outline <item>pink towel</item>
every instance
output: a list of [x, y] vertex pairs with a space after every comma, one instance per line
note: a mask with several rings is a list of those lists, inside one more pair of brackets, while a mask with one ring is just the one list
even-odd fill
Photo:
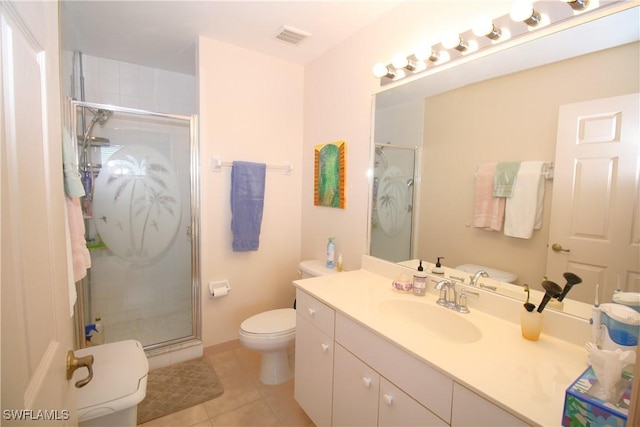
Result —
[[475, 176], [476, 185], [474, 215], [474, 227], [492, 231], [501, 231], [503, 222], [505, 209], [505, 198], [501, 197], [493, 197], [494, 177], [497, 163], [484, 163], [479, 166]]

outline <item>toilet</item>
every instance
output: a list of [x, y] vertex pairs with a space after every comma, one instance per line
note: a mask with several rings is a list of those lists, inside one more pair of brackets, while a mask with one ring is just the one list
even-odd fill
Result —
[[[137, 405], [145, 398], [149, 365], [141, 343], [135, 340], [122, 341], [84, 348], [73, 352], [77, 358], [93, 354], [93, 379], [84, 387], [77, 389], [77, 410], [79, 425], [83, 427], [111, 426], [128, 427], [135, 427], [137, 423]], [[88, 376], [87, 369], [83, 368], [75, 371], [73, 377], [74, 383]]]
[[[295, 339], [296, 313], [294, 308], [282, 308], [259, 313], [243, 321], [240, 326], [239, 335], [239, 341], [244, 347], [261, 353], [260, 379], [263, 384], [270, 385], [280, 384], [293, 378], [293, 373], [289, 365], [288, 348], [292, 346]], [[301, 279], [326, 275], [335, 273], [335, 270], [327, 269], [322, 262], [314, 260], [300, 262], [299, 269]]]
[[454, 269], [466, 272], [472, 275], [481, 270], [485, 270], [488, 274], [489, 278], [500, 281], [508, 283], [515, 283], [518, 278], [518, 276], [514, 273], [493, 268], [480, 265], [472, 264], [464, 264], [456, 267]]

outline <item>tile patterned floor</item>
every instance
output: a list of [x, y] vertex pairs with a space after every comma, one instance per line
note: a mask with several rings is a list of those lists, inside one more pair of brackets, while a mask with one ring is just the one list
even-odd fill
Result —
[[244, 348], [236, 341], [217, 346], [205, 348], [204, 354], [212, 363], [224, 388], [224, 394], [217, 398], [167, 416], [144, 423], [142, 427], [216, 427], [221, 426], [230, 427], [249, 426], [253, 427], [268, 426], [313, 427], [314, 425], [294, 399], [293, 379], [281, 385], [267, 386], [259, 381], [259, 354]]

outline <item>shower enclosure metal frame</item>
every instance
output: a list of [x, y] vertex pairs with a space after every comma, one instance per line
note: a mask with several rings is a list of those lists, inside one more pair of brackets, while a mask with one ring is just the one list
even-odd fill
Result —
[[[82, 155], [78, 150], [79, 145], [77, 127], [78, 123], [84, 124], [84, 109], [102, 110], [151, 117], [184, 121], [189, 123], [190, 174], [190, 225], [189, 231], [191, 239], [191, 326], [192, 332], [191, 336], [182, 337], [167, 341], [151, 344], [144, 347], [146, 351], [170, 347], [174, 345], [181, 345], [186, 342], [201, 340], [201, 294], [200, 265], [200, 222], [199, 218], [200, 200], [199, 181], [200, 177], [199, 164], [199, 147], [197, 130], [198, 128], [197, 115], [190, 116], [161, 113], [119, 106], [74, 100], [67, 98], [69, 107], [67, 124], [76, 153], [76, 158], [81, 166]], [[85, 332], [85, 305], [83, 288], [87, 280], [86, 278], [76, 283], [78, 298], [74, 308], [77, 347], [81, 348], [85, 346], [84, 338]], [[83, 117], [77, 117], [81, 113]], [[83, 135], [85, 130], [83, 125]]]

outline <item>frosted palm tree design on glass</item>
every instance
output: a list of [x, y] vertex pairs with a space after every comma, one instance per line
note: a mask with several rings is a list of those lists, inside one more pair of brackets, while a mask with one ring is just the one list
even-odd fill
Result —
[[[129, 201], [130, 251], [129, 256], [146, 256], [145, 236], [150, 225], [149, 221], [154, 213], [159, 216], [165, 211], [174, 216], [172, 205], [178, 204], [175, 198], [167, 194], [168, 188], [162, 176], [170, 173], [162, 164], [149, 162], [148, 157], [139, 160], [128, 154], [124, 160], [113, 160], [114, 173], [107, 180], [108, 185], [117, 185], [113, 200], [115, 204], [129, 188]], [[137, 237], [135, 223], [140, 216], [144, 216], [142, 227]], [[157, 231], [157, 222], [152, 222], [155, 226]]]
[[181, 219], [181, 211], [177, 177], [169, 161], [159, 152], [147, 146], [128, 146], [119, 150], [110, 157], [97, 179], [94, 201], [94, 213], [98, 219], [95, 223], [102, 238], [109, 249], [117, 255], [137, 263], [152, 261], [167, 250], [175, 238]]
[[378, 217], [381, 226], [384, 232], [391, 236], [398, 234], [402, 228], [406, 219], [407, 213], [407, 179], [399, 168], [391, 166], [384, 173], [379, 183], [377, 203]]

